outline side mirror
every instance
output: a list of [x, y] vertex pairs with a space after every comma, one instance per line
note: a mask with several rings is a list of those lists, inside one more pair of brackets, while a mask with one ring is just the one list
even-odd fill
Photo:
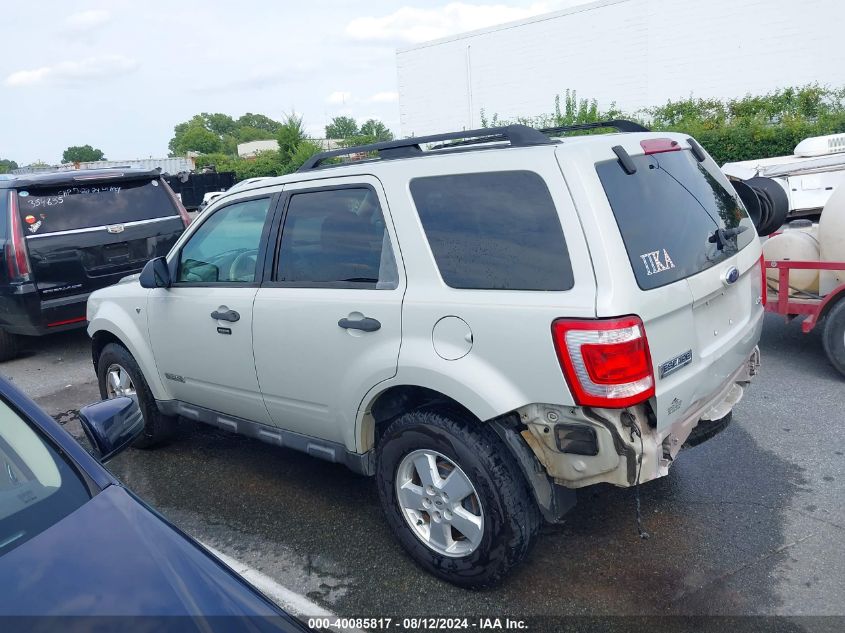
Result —
[[144, 288], [167, 288], [171, 286], [172, 282], [168, 265], [165, 257], [157, 257], [147, 262], [142, 271], [139, 278], [140, 285]]
[[80, 409], [79, 416], [83, 428], [87, 437], [94, 449], [94, 456], [103, 464], [123, 450], [143, 432], [144, 426], [143, 416], [136, 400], [129, 397], [118, 397], [88, 405]]

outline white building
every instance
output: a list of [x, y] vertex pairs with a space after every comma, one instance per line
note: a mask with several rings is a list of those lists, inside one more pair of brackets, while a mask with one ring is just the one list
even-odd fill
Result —
[[505, 119], [553, 112], [555, 95], [574, 89], [579, 98], [595, 98], [602, 109], [614, 103], [626, 113], [689, 96], [725, 98], [764, 93], [780, 88], [817, 82], [835, 87], [845, 86], [845, 52], [838, 26], [845, 22], [845, 3], [841, 0], [600, 0], [560, 11], [397, 50], [401, 135], [406, 136], [480, 127], [480, 111]]
[[237, 153], [240, 158], [255, 158], [259, 153], [267, 151], [278, 151], [279, 147], [278, 141], [274, 139], [268, 140], [259, 140], [237, 144]]

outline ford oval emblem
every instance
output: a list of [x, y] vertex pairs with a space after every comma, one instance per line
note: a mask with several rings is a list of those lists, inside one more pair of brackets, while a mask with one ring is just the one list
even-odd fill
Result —
[[740, 274], [737, 268], [732, 266], [724, 274], [723, 280], [726, 285], [731, 285], [735, 283], [739, 278]]
[[121, 233], [123, 232], [125, 228], [123, 224], [113, 224], [115, 225], [111, 225], [107, 226], [107, 230], [109, 233], [116, 234]]

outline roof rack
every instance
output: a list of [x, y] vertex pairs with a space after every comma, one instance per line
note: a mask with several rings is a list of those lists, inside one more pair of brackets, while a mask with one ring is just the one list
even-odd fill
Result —
[[[499, 127], [468, 130], [354, 146], [317, 153], [311, 157], [300, 167], [298, 171], [307, 171], [320, 168], [322, 163], [328, 159], [355, 154], [376, 152], [380, 160], [414, 157], [424, 153], [420, 145], [441, 142], [432, 149], [437, 150], [463, 146], [494, 142], [508, 141], [512, 147], [521, 147], [551, 144], [555, 142], [548, 137], [570, 131], [604, 128], [614, 128], [621, 132], [649, 132], [648, 128], [631, 121], [618, 119], [614, 120], [537, 129], [525, 125], [517, 124]], [[444, 141], [457, 141], [452, 143], [441, 143]]]
[[353, 154], [377, 152], [380, 159], [404, 158], [422, 155], [421, 144], [460, 139], [474, 139], [469, 143], [480, 143], [496, 141], [510, 141], [510, 146], [520, 147], [550, 144], [554, 142], [541, 131], [524, 125], [509, 125], [501, 127], [469, 130], [361, 145], [317, 153], [307, 160], [297, 171], [306, 171], [318, 168], [327, 159]]
[[613, 128], [621, 132], [649, 132], [650, 130], [638, 123], [632, 121], [621, 119], [615, 119], [613, 120], [576, 124], [554, 127], [543, 128], [538, 130], [544, 134], [554, 136], [565, 132], [604, 128]]

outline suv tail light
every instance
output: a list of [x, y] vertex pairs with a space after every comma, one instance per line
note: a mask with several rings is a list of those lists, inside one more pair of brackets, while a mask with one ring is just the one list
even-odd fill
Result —
[[5, 247], [5, 253], [10, 281], [26, 282], [31, 280], [31, 273], [28, 255], [15, 191], [9, 191], [9, 224], [10, 238]]
[[165, 180], [161, 179], [161, 183], [166, 189], [177, 208], [180, 216], [186, 228], [189, 226], [192, 220], [186, 209], [179, 198]]
[[636, 315], [614, 319], [580, 320], [558, 319], [552, 323], [553, 338], [562, 370], [578, 405], [607, 408], [624, 408], [644, 401], [654, 395], [654, 379], [647, 339], [642, 321]]

